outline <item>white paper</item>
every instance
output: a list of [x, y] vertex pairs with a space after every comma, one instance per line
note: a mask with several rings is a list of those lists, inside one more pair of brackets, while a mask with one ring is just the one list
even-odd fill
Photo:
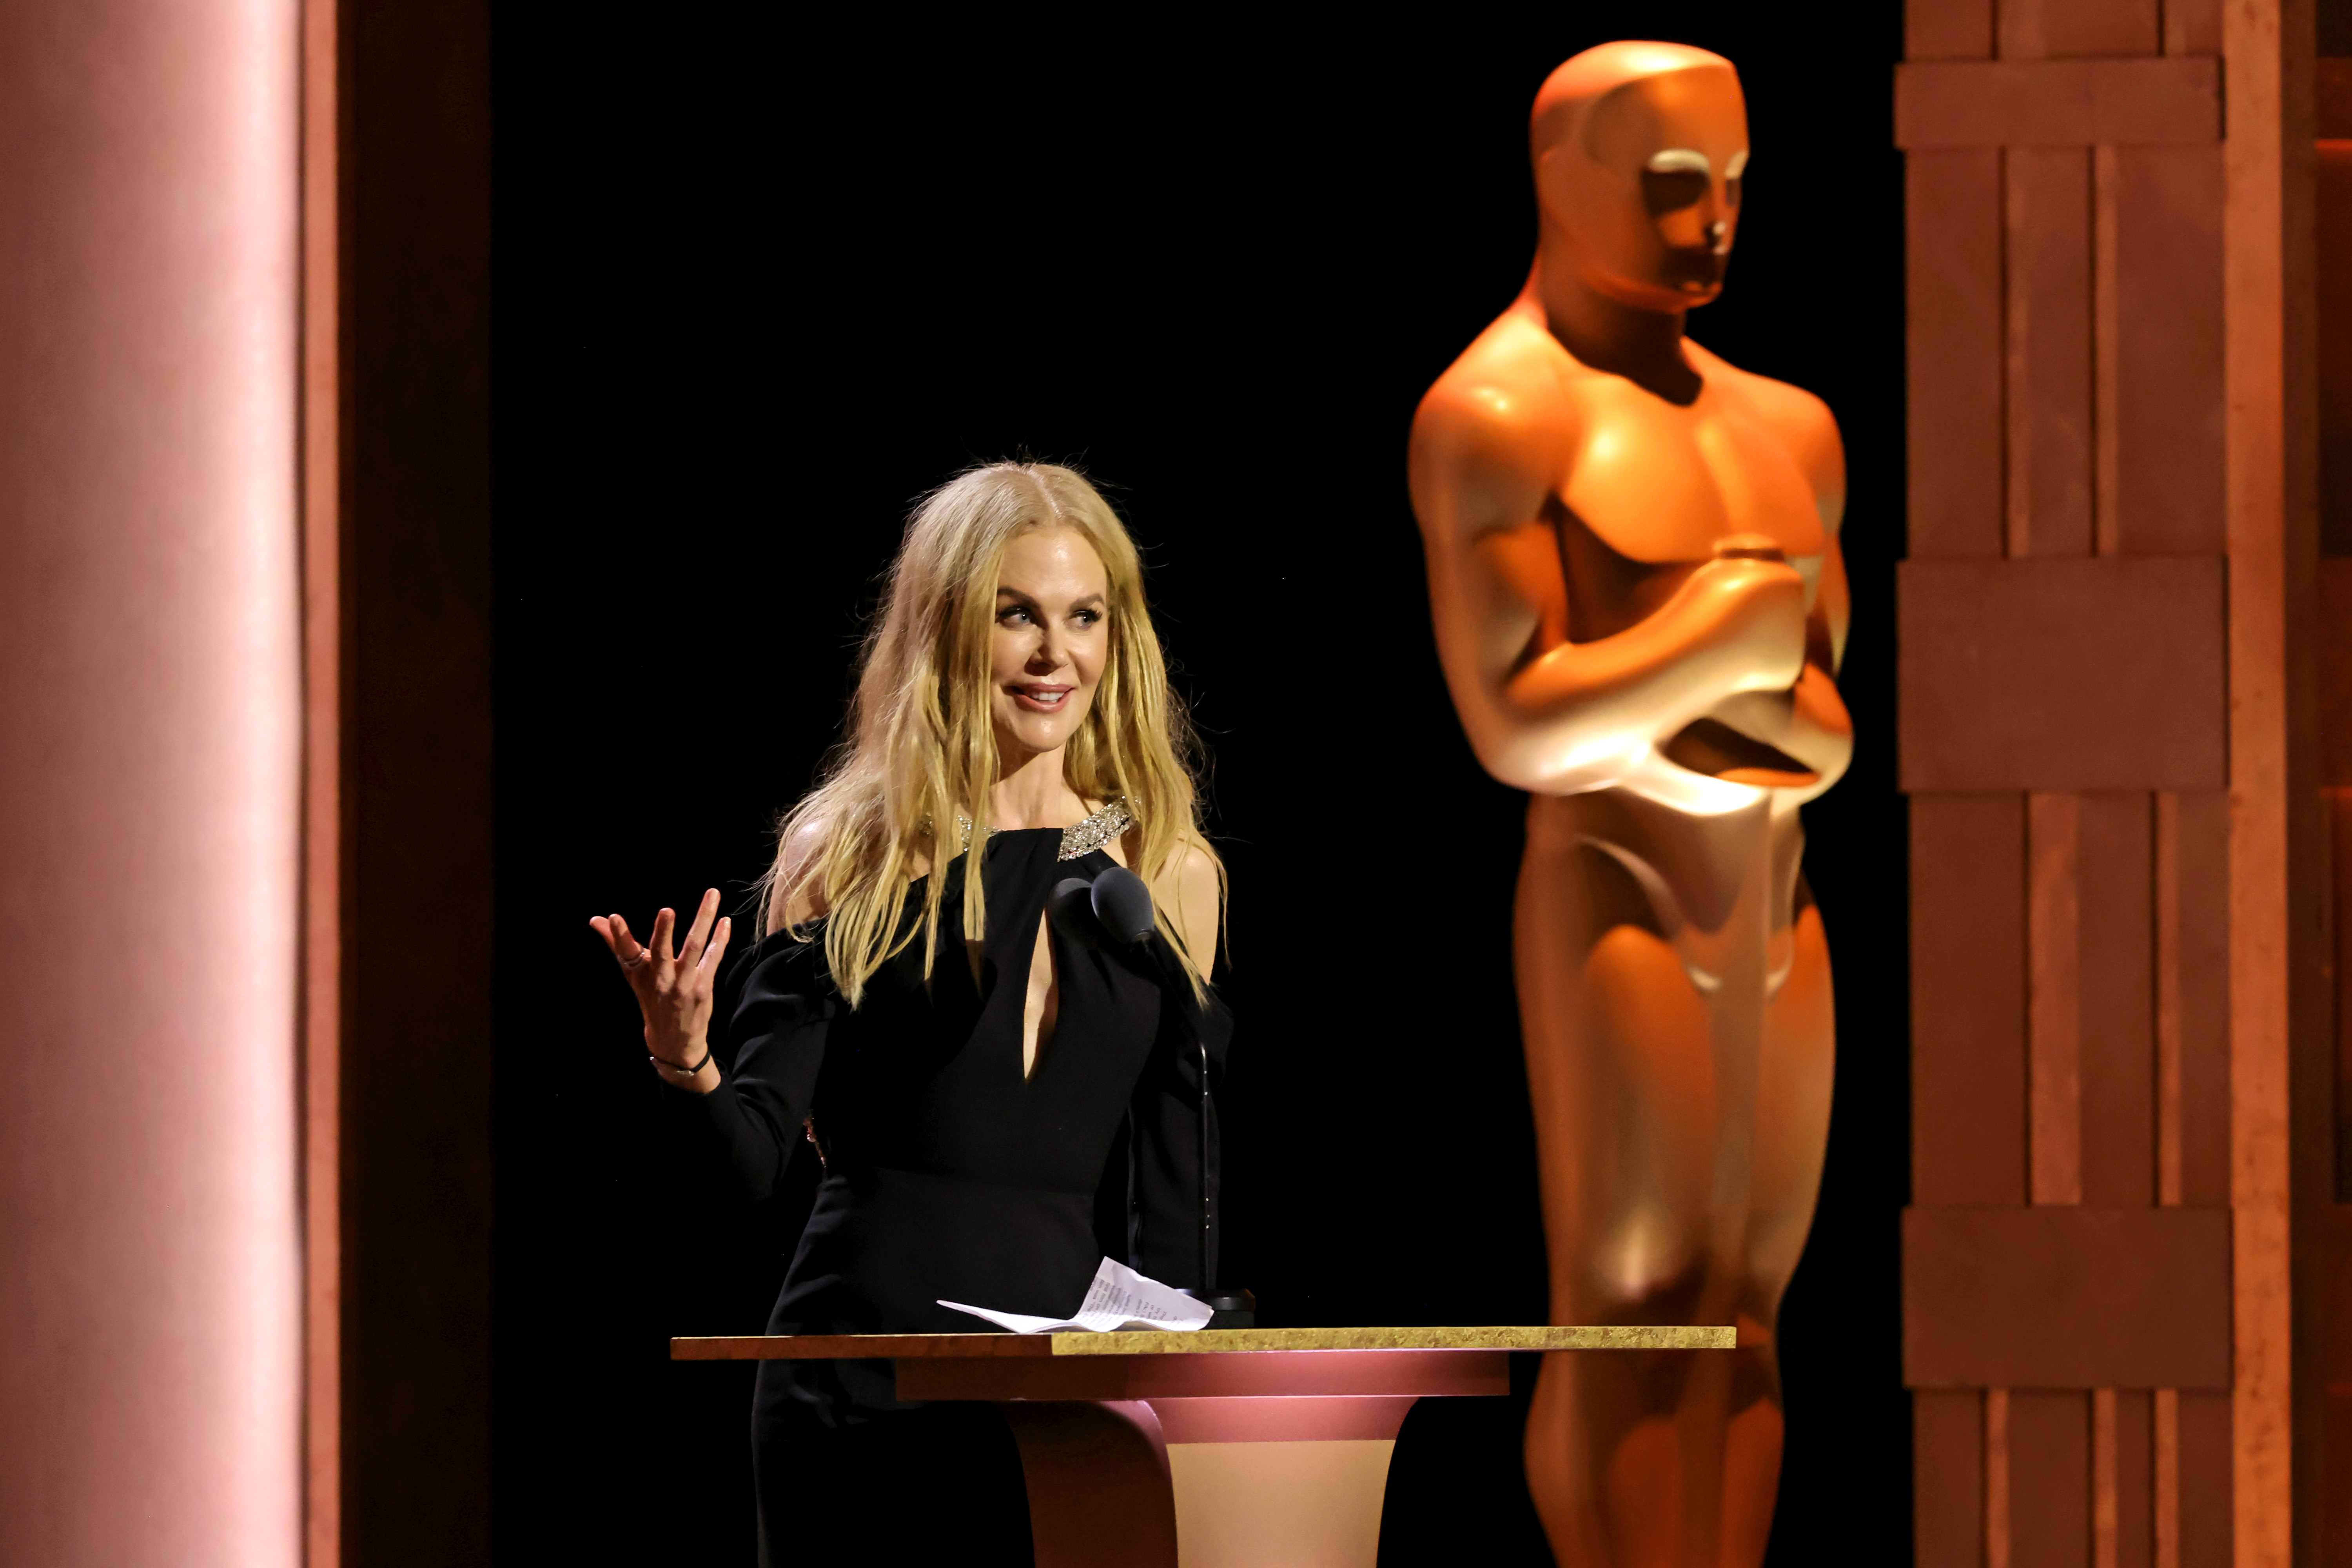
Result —
[[1106, 1257], [1102, 1261], [1076, 1315], [1065, 1321], [998, 1310], [940, 1300], [938, 1304], [983, 1319], [1017, 1333], [1033, 1333], [1074, 1331], [1095, 1332], [1130, 1331], [1198, 1331], [1210, 1321], [1213, 1310], [1181, 1291], [1144, 1276]]

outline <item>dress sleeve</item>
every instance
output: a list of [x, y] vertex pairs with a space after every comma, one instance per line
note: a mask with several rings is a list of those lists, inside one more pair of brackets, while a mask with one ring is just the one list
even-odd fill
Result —
[[803, 1123], [811, 1110], [832, 1019], [840, 1006], [823, 965], [821, 946], [793, 942], [781, 933], [750, 955], [719, 1055], [723, 1081], [708, 1095], [666, 1085], [664, 1098], [749, 1200], [761, 1202], [775, 1193], [796, 1147], [803, 1141]]
[[[1131, 1144], [1129, 1264], [1150, 1278], [1181, 1288], [1209, 1288], [1215, 1280], [1221, 1198], [1220, 1141], [1213, 1096], [1222, 1084], [1232, 1026], [1231, 1014], [1213, 991], [1205, 1005], [1195, 1003], [1189, 987], [1172, 976], [1164, 990], [1160, 1027], [1150, 1057], [1130, 1105]], [[1202, 1237], [1203, 1071], [1204, 1053], [1212, 1097], [1206, 1111], [1206, 1196], [1209, 1223], [1204, 1272]]]

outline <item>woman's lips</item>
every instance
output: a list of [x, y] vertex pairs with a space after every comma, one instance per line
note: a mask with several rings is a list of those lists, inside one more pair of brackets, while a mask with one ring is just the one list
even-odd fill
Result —
[[1033, 710], [1042, 712], [1056, 712], [1066, 702], [1067, 696], [1076, 688], [1061, 685], [1014, 685], [1008, 689], [1018, 702]]

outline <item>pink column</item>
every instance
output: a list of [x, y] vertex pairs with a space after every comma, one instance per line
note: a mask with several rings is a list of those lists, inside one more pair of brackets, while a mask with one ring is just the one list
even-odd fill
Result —
[[296, 1046], [299, 698], [297, 519], [298, 6], [295, 0], [9, 0], [0, 10], [0, 1563], [137, 1568], [277, 1568], [299, 1561], [299, 1330]]

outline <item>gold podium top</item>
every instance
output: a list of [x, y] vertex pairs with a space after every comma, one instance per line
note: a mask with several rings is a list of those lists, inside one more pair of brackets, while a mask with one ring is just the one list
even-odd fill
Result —
[[1472, 1326], [1234, 1329], [1180, 1331], [929, 1334], [814, 1335], [677, 1337], [670, 1342], [673, 1361], [795, 1359], [961, 1359], [1343, 1351], [1587, 1351], [1729, 1350], [1736, 1345], [1737, 1331], [1731, 1326]]

